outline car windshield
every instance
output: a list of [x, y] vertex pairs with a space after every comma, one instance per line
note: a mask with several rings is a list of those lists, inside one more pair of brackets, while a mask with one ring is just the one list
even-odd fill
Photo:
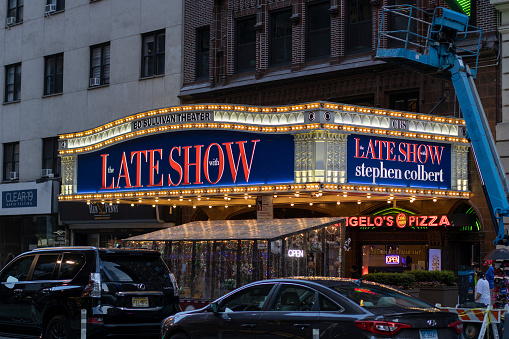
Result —
[[107, 254], [101, 254], [101, 262], [102, 268], [108, 280], [118, 282], [145, 282], [158, 283], [170, 281], [170, 272], [165, 264], [159, 256], [149, 255], [129, 255]]
[[343, 285], [329, 286], [333, 289], [337, 291], [363, 307], [376, 310], [379, 313], [383, 313], [386, 311], [395, 312], [403, 312], [426, 309], [434, 309], [435, 307], [422, 300], [413, 297], [409, 295], [393, 289], [365, 282], [359, 285]]

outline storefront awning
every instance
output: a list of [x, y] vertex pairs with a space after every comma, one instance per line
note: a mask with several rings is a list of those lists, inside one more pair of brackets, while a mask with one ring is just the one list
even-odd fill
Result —
[[124, 241], [173, 241], [222, 240], [272, 240], [299, 233], [306, 230], [317, 229], [332, 225], [345, 225], [345, 219], [336, 217], [329, 217], [325, 218], [306, 218], [284, 219], [262, 220], [228, 220], [200, 221], [192, 222], [178, 226], [164, 229], [145, 234], [124, 239]]

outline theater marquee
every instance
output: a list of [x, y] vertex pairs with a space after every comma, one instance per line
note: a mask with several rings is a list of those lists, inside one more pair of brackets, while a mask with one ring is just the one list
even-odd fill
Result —
[[191, 197], [214, 196], [256, 196], [277, 192], [297, 197], [303, 192], [308, 192], [317, 197], [324, 196], [336, 197], [337, 192], [387, 195], [391, 193], [415, 196], [446, 196], [469, 198], [467, 165], [468, 143], [463, 136], [464, 124], [463, 120], [345, 105], [317, 102], [307, 104], [277, 107], [214, 105], [179, 106], [136, 114], [90, 130], [60, 136], [60, 154], [63, 168], [61, 200], [108, 200], [137, 201], [144, 197], [166, 197], [179, 196], [182, 201], [191, 201]]

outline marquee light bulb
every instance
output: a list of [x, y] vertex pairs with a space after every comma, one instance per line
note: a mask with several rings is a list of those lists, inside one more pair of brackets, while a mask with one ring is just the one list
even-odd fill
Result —
[[134, 207], [134, 203], [131, 203], [131, 207]]

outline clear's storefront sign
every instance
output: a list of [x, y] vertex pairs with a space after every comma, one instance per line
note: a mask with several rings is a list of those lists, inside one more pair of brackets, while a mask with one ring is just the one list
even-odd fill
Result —
[[359, 135], [349, 135], [347, 147], [349, 156], [347, 169], [348, 177], [348, 182], [361, 184], [384, 185], [410, 187], [418, 187], [440, 189], [451, 189], [451, 148], [449, 144], [442, 144], [425, 141], [416, 141]]

